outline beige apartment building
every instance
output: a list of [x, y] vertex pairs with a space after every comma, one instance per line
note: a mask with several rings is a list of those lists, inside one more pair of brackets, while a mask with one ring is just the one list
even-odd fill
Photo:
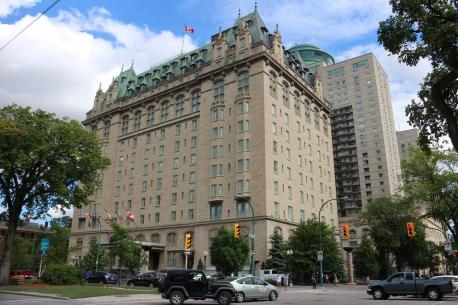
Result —
[[[101, 137], [104, 154], [112, 160], [111, 166], [99, 176], [103, 185], [93, 196], [93, 204], [82, 209], [75, 209], [70, 246], [78, 245], [80, 249], [75, 255], [80, 258], [87, 252], [90, 238], [100, 238], [101, 245], [107, 245], [111, 230], [103, 220], [100, 226], [89, 226], [87, 214], [97, 215], [104, 219], [110, 215], [126, 226], [142, 247], [148, 257], [147, 269], [159, 269], [184, 266], [184, 235], [189, 232], [193, 237], [189, 264], [195, 267], [200, 258], [208, 271], [214, 270], [209, 253], [210, 240], [222, 225], [232, 231], [235, 222], [240, 224], [244, 236], [252, 233], [250, 204], [254, 213], [255, 258], [257, 270], [267, 258], [270, 236], [276, 228], [286, 239], [301, 221], [317, 217], [321, 204], [336, 197], [331, 128], [331, 107], [323, 98], [320, 82], [306, 70], [296, 57], [283, 48], [279, 28], [270, 33], [256, 10], [247, 16], [239, 17], [233, 26], [212, 36], [209, 44], [138, 74], [131, 68], [120, 73], [106, 91], [98, 89], [93, 107], [88, 113], [84, 125]], [[331, 225], [338, 225], [336, 201], [332, 201], [323, 208], [322, 220]], [[135, 224], [126, 219], [127, 210], [135, 216]]]
[[367, 207], [368, 201], [373, 198], [389, 196], [398, 192], [401, 184], [401, 170], [394, 123], [394, 119], [387, 75], [373, 54], [367, 54], [338, 63], [334, 63], [332, 56], [316, 47], [308, 45], [298, 45], [289, 50], [300, 57], [311, 71], [316, 71], [322, 84], [325, 99], [331, 104], [333, 114], [332, 119], [332, 131], [337, 198], [347, 198], [339, 200], [339, 224], [350, 223], [350, 238], [348, 244], [354, 248], [366, 229], [361, 226], [359, 220], [360, 213]]

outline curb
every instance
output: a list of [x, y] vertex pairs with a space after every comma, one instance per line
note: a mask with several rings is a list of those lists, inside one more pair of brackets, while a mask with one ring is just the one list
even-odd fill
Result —
[[4, 290], [0, 290], [0, 293], [11, 294], [20, 295], [31, 296], [35, 296], [39, 297], [55, 299], [66, 300], [71, 300], [70, 298], [57, 296], [55, 295], [47, 294], [32, 292], [11, 291]]

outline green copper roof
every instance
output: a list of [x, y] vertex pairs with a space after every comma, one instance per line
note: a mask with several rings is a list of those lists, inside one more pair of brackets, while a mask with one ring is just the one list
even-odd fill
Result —
[[323, 61], [328, 65], [335, 64], [334, 58], [328, 53], [313, 45], [309, 44], [299, 44], [301, 45], [296, 45], [290, 48], [288, 51], [295, 54], [300, 58], [304, 65], [307, 65]]

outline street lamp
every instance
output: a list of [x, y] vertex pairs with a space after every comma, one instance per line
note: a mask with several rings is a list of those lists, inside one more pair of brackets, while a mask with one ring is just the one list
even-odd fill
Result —
[[237, 202], [238, 201], [242, 201], [248, 203], [249, 206], [251, 210], [252, 233], [248, 235], [251, 240], [251, 250], [250, 269], [250, 273], [255, 276], [255, 227], [254, 212], [250, 199], [250, 197], [236, 197]]
[[[291, 264], [292, 266], [291, 259], [292, 255], [294, 254], [293, 249], [289, 249], [286, 251], [287, 257], [288, 255], [289, 267], [289, 275], [288, 279], [291, 279], [291, 284], [292, 282], [292, 275]], [[290, 283], [286, 283], [287, 286]]]
[[329, 202], [335, 200], [337, 201], [339, 199], [348, 199], [348, 197], [342, 197], [340, 198], [333, 198], [328, 200], [322, 204], [319, 210], [318, 216], [318, 220], [319, 240], [319, 252], [321, 253], [321, 257], [319, 258], [320, 266], [320, 286], [322, 289], [323, 285], [323, 259], [324, 257], [322, 247], [322, 237], [321, 218], [321, 212], [324, 206]]

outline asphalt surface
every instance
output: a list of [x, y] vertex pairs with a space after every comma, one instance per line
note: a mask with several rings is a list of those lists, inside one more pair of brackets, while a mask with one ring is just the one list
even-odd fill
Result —
[[[310, 287], [291, 287], [286, 291], [282, 290], [279, 298], [274, 303], [266, 300], [256, 301], [249, 301], [244, 304], [251, 305], [263, 304], [270, 305], [357, 305], [376, 305], [380, 304], [389, 305], [410, 305], [414, 304], [437, 305], [442, 304], [447, 305], [458, 304], [458, 296], [447, 296], [442, 300], [437, 302], [429, 301], [428, 299], [408, 297], [391, 297], [390, 299], [377, 301], [373, 300], [371, 296], [367, 295], [365, 286], [332, 286], [328, 287], [313, 289]], [[168, 300], [163, 299], [158, 295], [151, 295], [111, 296], [70, 300], [52, 299], [33, 296], [19, 295], [0, 293], [0, 304], [5, 305], [100, 305], [134, 304], [139, 305], [169, 305]], [[197, 305], [205, 305], [218, 304], [212, 300], [200, 301], [188, 300], [184, 304]]]

